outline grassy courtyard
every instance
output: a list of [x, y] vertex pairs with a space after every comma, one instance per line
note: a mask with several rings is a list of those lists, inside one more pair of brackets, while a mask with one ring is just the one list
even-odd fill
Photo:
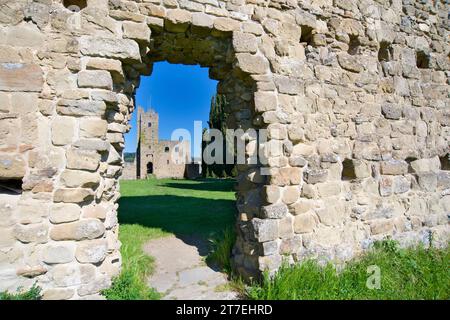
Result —
[[[213, 248], [212, 258], [221, 262], [225, 270], [229, 271], [229, 267], [226, 263], [232, 241], [230, 233], [224, 230], [232, 230], [235, 217], [235, 207], [233, 187], [234, 181], [211, 179], [195, 181], [166, 179], [162, 180], [121, 181], [121, 194], [119, 213], [121, 249], [123, 260], [123, 270], [120, 276], [114, 280], [113, 286], [104, 293], [108, 299], [158, 299], [160, 295], [146, 285], [146, 276], [152, 272], [153, 259], [142, 252], [142, 245], [148, 240], [173, 234], [180, 236], [193, 234], [212, 240]], [[339, 273], [332, 265], [320, 266], [315, 261], [306, 261], [294, 267], [285, 267], [273, 278], [266, 277], [263, 281], [247, 286], [244, 292], [249, 299], [450, 299], [450, 249], [439, 250], [426, 248], [399, 249], [395, 242], [388, 240], [377, 244], [374, 248], [363, 256], [349, 263]], [[368, 289], [367, 282], [370, 275], [371, 266], [379, 267], [380, 277], [379, 288]]]
[[114, 282], [112, 288], [105, 291], [104, 293], [108, 299], [158, 299], [158, 294], [152, 289], [147, 287], [145, 279], [152, 271], [153, 259], [142, 252], [142, 245], [149, 240], [174, 234], [175, 236], [194, 235], [214, 240], [221, 236], [225, 230], [230, 230], [235, 220], [235, 198], [233, 188], [234, 180], [207, 179], [198, 181], [186, 180], [164, 179], [159, 180], [149, 179], [150, 180], [121, 181], [120, 185], [122, 197], [119, 202], [120, 239], [122, 243], [121, 251], [123, 259], [123, 270], [120, 276]]

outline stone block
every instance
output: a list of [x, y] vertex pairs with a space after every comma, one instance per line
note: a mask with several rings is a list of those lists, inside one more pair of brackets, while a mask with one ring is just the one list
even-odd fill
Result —
[[51, 126], [52, 134], [52, 141], [54, 145], [69, 145], [74, 141], [76, 132], [76, 126], [77, 124], [75, 119], [71, 117], [56, 117], [52, 122], [52, 128]]
[[300, 195], [300, 190], [298, 186], [287, 186], [285, 187], [284, 187], [282, 195], [282, 201], [286, 204], [290, 204], [294, 203], [299, 199]]
[[250, 221], [253, 227], [257, 241], [262, 242], [270, 241], [274, 240], [278, 238], [278, 221], [275, 219], [264, 219], [254, 218]]
[[53, 226], [50, 231], [50, 235], [51, 239], [58, 241], [67, 240], [74, 240], [78, 241], [85, 240], [92, 240], [101, 237], [105, 232], [105, 228], [103, 223], [96, 219], [85, 219], [75, 222], [61, 224]]
[[133, 40], [129, 39], [111, 38], [91, 36], [82, 36], [80, 40], [80, 50], [82, 54], [89, 56], [121, 59], [119, 60], [134, 62], [140, 62], [141, 58], [138, 44]]
[[294, 221], [294, 232], [297, 233], [307, 233], [312, 232], [317, 225], [318, 223], [318, 219], [315, 213], [310, 211], [306, 213], [305, 213], [295, 216]]
[[392, 159], [387, 161], [382, 161], [380, 166], [381, 174], [388, 175], [400, 175], [407, 174], [408, 172], [408, 165], [406, 161], [400, 160], [396, 160]]
[[107, 253], [107, 249], [108, 249], [106, 240], [101, 239], [92, 240], [84, 241], [80, 242], [77, 246], [75, 256], [78, 262], [83, 263], [90, 263], [95, 264], [101, 262], [105, 259]]
[[394, 179], [393, 188], [393, 192], [396, 194], [400, 194], [408, 192], [410, 190], [411, 184], [410, 180], [408, 178], [401, 176], [399, 177], [395, 177]]
[[24, 225], [18, 224], [13, 228], [14, 235], [16, 239], [23, 243], [46, 243], [48, 240], [48, 226], [44, 224], [38, 224]]
[[56, 286], [63, 287], [67, 287], [78, 286], [82, 284], [86, 284], [91, 282], [95, 280], [96, 270], [95, 266], [91, 265], [84, 265], [74, 264], [64, 264], [56, 265], [51, 271], [51, 278]]
[[414, 173], [437, 172], [440, 168], [440, 162], [438, 157], [434, 157], [434, 158], [416, 160], [411, 162], [410, 165], [411, 168]]
[[265, 92], [257, 91], [259, 92], [255, 92], [255, 99], [254, 97], [255, 105], [255, 111], [258, 112], [272, 111], [277, 109], [278, 102], [277, 101], [277, 97], [276, 93], [272, 92]]
[[74, 245], [68, 243], [62, 244], [64, 243], [54, 244], [53, 243], [47, 245], [43, 250], [43, 256], [42, 261], [48, 264], [59, 264], [72, 262], [74, 259]]
[[275, 203], [280, 199], [281, 195], [281, 188], [277, 186], [271, 185], [267, 185], [263, 187], [263, 196], [265, 199], [267, 203]]
[[100, 154], [95, 151], [89, 150], [72, 149], [68, 149], [66, 154], [67, 160], [67, 169], [74, 169], [92, 171], [96, 171], [99, 166], [100, 158]]
[[113, 86], [111, 74], [107, 71], [103, 70], [86, 70], [78, 72], [78, 86], [81, 88], [97, 88], [111, 90]]
[[55, 191], [54, 196], [54, 202], [75, 203], [82, 203], [93, 199], [94, 197], [94, 193], [91, 189], [85, 188], [70, 189], [68, 188], [60, 188]]
[[43, 85], [43, 73], [41, 69], [38, 65], [34, 64], [20, 63], [0, 63], [0, 91], [11, 91], [18, 92], [16, 91], [33, 92], [41, 92]]
[[286, 205], [284, 204], [271, 204], [273, 205], [263, 206], [261, 209], [261, 218], [275, 219], [279, 219], [284, 217], [288, 213], [288, 209]]
[[392, 195], [393, 191], [393, 178], [389, 176], [382, 176], [379, 183], [379, 189], [380, 195], [384, 197]]
[[81, 207], [76, 204], [69, 204], [59, 203], [57, 204], [53, 204], [50, 208], [50, 222], [56, 224], [75, 221], [79, 219], [81, 212]]
[[60, 99], [57, 103], [57, 113], [62, 115], [73, 116], [104, 116], [106, 109], [106, 103], [103, 101], [79, 100]]
[[239, 22], [233, 19], [228, 18], [224, 17], [219, 17], [214, 20], [214, 29], [224, 32], [230, 32], [238, 30], [240, 26]]
[[102, 119], [96, 119], [90, 118], [88, 119], [83, 119], [83, 121], [80, 121], [80, 136], [84, 138], [104, 138], [106, 135], [108, 128], [108, 122]]
[[45, 290], [42, 295], [42, 300], [67, 300], [73, 297], [75, 293], [75, 289], [63, 288], [51, 288]]
[[374, 235], [391, 233], [392, 232], [394, 227], [394, 223], [392, 219], [379, 219], [370, 222], [370, 229], [372, 234]]
[[232, 41], [235, 52], [239, 53], [241, 52], [256, 53], [258, 49], [258, 44], [257, 39], [255, 35], [249, 33], [239, 32], [234, 32]]
[[122, 26], [123, 28], [123, 32], [124, 38], [126, 38], [135, 40], [139, 42], [143, 42], [147, 43], [150, 42], [150, 38], [151, 32], [150, 28], [148, 27], [146, 23], [139, 23], [127, 21], [125, 21]]
[[422, 190], [429, 192], [433, 192], [436, 190], [437, 186], [437, 173], [433, 172], [422, 172], [417, 174], [417, 180], [419, 185]]
[[349, 71], [358, 73], [362, 71], [363, 71], [363, 67], [356, 56], [352, 56], [346, 53], [341, 53], [337, 55], [338, 62], [340, 66], [344, 69]]
[[12, 154], [6, 153], [8, 154], [0, 154], [0, 179], [12, 179], [23, 178], [26, 172], [26, 164], [24, 160], [20, 155]]
[[269, 69], [269, 64], [267, 59], [262, 56], [258, 55], [253, 55], [249, 53], [238, 53], [236, 55], [237, 61], [237, 65], [243, 72], [251, 74], [265, 74]]
[[328, 176], [328, 172], [327, 170], [319, 169], [309, 169], [304, 171], [304, 180], [309, 184], [314, 184], [326, 181]]
[[89, 172], [78, 170], [66, 170], [61, 173], [60, 180], [63, 185], [70, 188], [75, 188], [79, 187], [96, 189], [100, 183], [100, 175], [96, 172]]
[[192, 14], [192, 22], [193, 26], [201, 27], [210, 29], [211, 28], [213, 27], [214, 21], [212, 17], [206, 14], [198, 12]]
[[107, 210], [104, 206], [100, 205], [91, 205], [93, 206], [88, 206], [83, 208], [83, 217], [88, 218], [95, 218], [103, 220], [106, 218]]
[[383, 105], [382, 106], [382, 114], [383, 114], [385, 118], [393, 120], [398, 120], [401, 118], [402, 114], [402, 107], [392, 104], [385, 104]]

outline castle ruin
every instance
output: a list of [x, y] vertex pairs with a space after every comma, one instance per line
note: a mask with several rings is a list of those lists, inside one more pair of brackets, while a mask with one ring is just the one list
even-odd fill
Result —
[[236, 243], [232, 257], [235, 270], [246, 277], [254, 276], [265, 270], [276, 271], [284, 259], [294, 263], [308, 257], [329, 261], [347, 261], [367, 249], [375, 241], [389, 236], [405, 247], [421, 243], [445, 246], [449, 239], [450, 188], [449, 153], [450, 132], [449, 81], [450, 61], [448, 4], [444, 1], [392, 0], [135, 0], [0, 0], [0, 291], [27, 288], [36, 282], [43, 288], [44, 299], [94, 299], [120, 271], [121, 260], [117, 213], [120, 194], [118, 182], [123, 170], [124, 133], [129, 130], [129, 120], [135, 109], [134, 95], [141, 76], [151, 74], [152, 64], [159, 61], [200, 65], [209, 68], [210, 77], [219, 81], [216, 93], [225, 95], [229, 103], [227, 128], [268, 129], [268, 141], [261, 145], [250, 135], [246, 141], [246, 153], [263, 150], [271, 175], [262, 175], [260, 164], [238, 165]]
[[133, 162], [124, 162], [124, 167], [121, 179], [145, 179], [151, 176], [158, 178], [194, 178], [200, 175], [200, 166], [192, 162], [190, 146], [190, 141], [181, 141], [159, 140], [159, 118], [158, 113], [151, 109], [146, 113], [142, 107], [138, 107], [137, 114], [137, 148]]

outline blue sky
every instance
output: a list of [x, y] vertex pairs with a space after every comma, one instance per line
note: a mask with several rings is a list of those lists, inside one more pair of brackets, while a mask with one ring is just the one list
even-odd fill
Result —
[[[140, 85], [136, 92], [136, 106], [142, 106], [146, 110], [153, 108], [159, 115], [159, 135], [160, 139], [170, 139], [173, 130], [180, 128], [184, 128], [190, 131], [193, 139], [194, 121], [202, 121], [203, 127], [207, 127], [207, 122], [209, 115], [211, 97], [216, 93], [217, 81], [209, 79], [208, 72], [208, 68], [202, 68], [197, 65], [188, 65], [170, 64], [166, 62], [154, 63], [152, 76], [141, 77]], [[137, 111], [134, 111], [131, 121], [131, 131], [125, 135], [125, 152], [135, 152], [137, 139], [136, 122]], [[199, 146], [194, 152], [194, 156], [199, 156]]]

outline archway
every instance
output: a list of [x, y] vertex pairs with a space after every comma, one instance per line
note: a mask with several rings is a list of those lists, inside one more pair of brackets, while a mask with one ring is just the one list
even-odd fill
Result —
[[[139, 84], [139, 76], [151, 74], [153, 63], [160, 61], [181, 64], [197, 64], [203, 67], [209, 67], [209, 77], [218, 81], [217, 94], [225, 96], [228, 102], [227, 119], [227, 128], [232, 129], [240, 129], [244, 131], [263, 128], [267, 125], [255, 113], [254, 93], [257, 88], [255, 79], [261, 74], [269, 71], [267, 63], [262, 57], [253, 55], [249, 53], [239, 53], [251, 61], [239, 62], [232, 41], [233, 32], [225, 27], [223, 31], [215, 29], [210, 26], [198, 26], [188, 23], [176, 23], [166, 20], [166, 27], [151, 26], [151, 40], [148, 52], [142, 56], [142, 64], [132, 64], [134, 72], [126, 75], [128, 80], [136, 86], [122, 88], [131, 90], [130, 95], [134, 94]], [[240, 213], [237, 225], [237, 239], [233, 257], [234, 267], [240, 274], [250, 277], [258, 274], [260, 267], [259, 262], [255, 253], [259, 251], [258, 241], [251, 236], [253, 228], [250, 224], [250, 218], [258, 214], [261, 203], [259, 193], [266, 180], [258, 171], [258, 164], [248, 164], [242, 163], [238, 165], [237, 207]], [[257, 46], [241, 43], [240, 50], [254, 52]], [[245, 136], [246, 143], [255, 142], [256, 136], [249, 134]], [[272, 108], [270, 104], [274, 102], [269, 95], [267, 101], [261, 102]], [[248, 149], [247, 156], [253, 155], [255, 150]], [[244, 71], [240, 66], [244, 64]], [[254, 39], [242, 39], [246, 41]]]
[[146, 168], [147, 166], [147, 175], [149, 175], [153, 174], [153, 164], [152, 162], [148, 162]]

